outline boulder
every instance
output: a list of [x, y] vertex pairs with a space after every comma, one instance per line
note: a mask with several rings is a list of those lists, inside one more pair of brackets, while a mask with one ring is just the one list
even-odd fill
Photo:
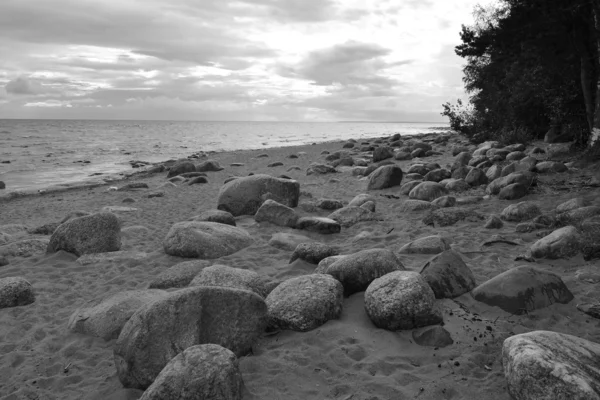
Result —
[[542, 213], [538, 206], [532, 202], [524, 201], [519, 203], [509, 205], [503, 210], [501, 214], [501, 218], [506, 221], [520, 222], [530, 220], [537, 216], [542, 214]]
[[250, 352], [253, 344], [265, 331], [267, 319], [267, 308], [263, 299], [255, 293], [243, 290], [219, 287], [192, 287], [170, 293], [167, 297], [148, 304], [139, 309], [124, 326], [114, 348], [115, 363], [119, 380], [127, 388], [145, 389], [152, 383], [172, 358], [191, 346], [210, 343], [220, 345], [230, 350], [238, 357]]
[[486, 194], [496, 195], [505, 187], [515, 183], [519, 183], [527, 187], [533, 186], [534, 180], [534, 175], [528, 172], [520, 172], [516, 173], [512, 173], [503, 177], [496, 179], [489, 184], [486, 188]]
[[464, 166], [468, 165], [468, 164], [472, 158], [472, 154], [467, 151], [463, 151], [463, 152], [458, 153], [455, 158], [453, 165], [454, 166], [453, 170], [457, 169], [460, 166]]
[[551, 399], [596, 400], [600, 399], [600, 372], [598, 365], [600, 358], [600, 345], [574, 336], [548, 331], [535, 331], [512, 336], [504, 341], [502, 349], [502, 361], [508, 392], [514, 399], [525, 400]]
[[347, 207], [341, 208], [328, 215], [327, 218], [333, 220], [337, 222], [343, 227], [349, 227], [357, 223], [367, 221], [371, 221], [380, 219], [380, 217], [375, 213], [366, 208], [361, 206], [362, 207]]
[[554, 259], [570, 257], [578, 253], [581, 247], [581, 236], [575, 227], [571, 226], [565, 226], [554, 231], [550, 234], [542, 238], [532, 245], [531, 250], [531, 255], [535, 258], [541, 258]]
[[194, 278], [189, 285], [190, 287], [199, 286], [208, 286], [221, 287], [246, 290], [253, 292], [264, 298], [268, 293], [266, 281], [254, 271], [238, 268], [234, 268], [224, 265], [216, 264], [205, 268], [198, 274]]
[[348, 207], [359, 207], [365, 203], [371, 201], [375, 202], [375, 198], [371, 195], [367, 194], [360, 194], [358, 195], [357, 195], [349, 202]]
[[438, 198], [431, 202], [433, 206], [443, 208], [454, 207], [456, 204], [456, 198], [452, 196], [444, 196]]
[[450, 240], [444, 237], [437, 235], [433, 235], [417, 239], [401, 247], [398, 251], [398, 253], [403, 254], [438, 254], [450, 249]]
[[243, 394], [243, 381], [237, 358], [230, 350], [215, 344], [203, 344], [189, 347], [172, 359], [168, 363], [144, 393], [140, 400], [165, 400], [169, 399], [186, 400], [242, 400]]
[[463, 179], [454, 179], [454, 178], [445, 183], [445, 187], [448, 191], [453, 192], [463, 192], [468, 190], [471, 188], [469, 184]]
[[464, 180], [470, 171], [474, 167], [464, 166], [460, 166], [457, 168], [453, 169], [452, 173], [451, 178], [456, 179], [460, 179]]
[[422, 182], [410, 191], [409, 196], [412, 199], [427, 201], [431, 201], [448, 194], [448, 192], [445, 187], [435, 182]]
[[339, 281], [328, 275], [312, 274], [289, 279], [280, 284], [267, 296], [266, 301], [268, 312], [269, 327], [273, 329], [280, 329], [306, 332], [314, 329], [333, 319], [337, 319], [341, 316], [343, 301], [343, 287]]
[[394, 157], [394, 153], [392, 149], [388, 147], [377, 147], [373, 152], [373, 162], [376, 163]]
[[471, 186], [476, 186], [483, 185], [488, 183], [488, 179], [485, 172], [482, 169], [478, 168], [472, 168], [464, 179], [466, 183], [467, 183]]
[[330, 234], [339, 233], [341, 230], [341, 225], [336, 221], [329, 218], [319, 217], [302, 217], [298, 219], [296, 225], [296, 229], [306, 230], [323, 234]]
[[564, 163], [555, 161], [545, 161], [541, 162], [538, 162], [535, 167], [536, 172], [541, 173], [559, 173], [566, 172], [568, 169]]
[[373, 280], [386, 274], [395, 271], [405, 269], [401, 262], [392, 251], [385, 249], [370, 249], [347, 255], [328, 265], [324, 264], [317, 267], [314, 273], [327, 274], [332, 276], [342, 283], [344, 290], [346, 296], [365, 290]]
[[504, 225], [504, 224], [501, 219], [497, 216], [496, 215], [492, 215], [487, 219], [484, 227], [487, 229], [501, 229]]
[[207, 160], [197, 166], [196, 167], [196, 171], [199, 172], [214, 172], [223, 170], [224, 168], [220, 166], [218, 162], [215, 160]]
[[490, 182], [502, 176], [502, 168], [500, 164], [496, 164], [492, 166], [486, 171], [486, 173], [487, 181]]
[[6, 277], [4, 278], [0, 278], [0, 309], [27, 305], [33, 303], [35, 300], [35, 296], [32, 285], [23, 277]]
[[502, 200], [514, 200], [522, 198], [528, 194], [528, 187], [527, 187], [520, 183], [515, 183], [507, 186], [501, 189], [497, 197]]
[[582, 207], [561, 213], [557, 216], [557, 220], [563, 225], [577, 225], [581, 224], [585, 220], [591, 218], [595, 216], [600, 215], [600, 206], [588, 206]]
[[188, 161], [184, 161], [177, 163], [170, 168], [167, 177], [168, 178], [174, 177], [184, 173], [191, 172], [196, 172], [196, 167], [192, 162]]
[[36, 254], [43, 254], [47, 250], [49, 243], [50, 243], [48, 239], [25, 239], [21, 240], [13, 241], [0, 247], [0, 256], [9, 257], [30, 257]]
[[148, 288], [153, 289], [157, 289], [180, 288], [188, 286], [190, 283], [199, 272], [210, 265], [208, 261], [198, 260], [191, 261], [187, 261], [176, 264], [165, 270], [155, 277], [149, 284]]
[[472, 272], [464, 262], [459, 254], [453, 250], [447, 250], [435, 256], [426, 262], [420, 272], [421, 275], [429, 285], [433, 291], [437, 299], [448, 298], [454, 298], [470, 291], [476, 286], [475, 278]]
[[407, 171], [407, 174], [418, 174], [422, 176], [426, 175], [429, 171], [429, 170], [426, 165], [422, 164], [418, 163], [420, 164], [415, 164], [411, 165]]
[[269, 222], [276, 225], [281, 226], [294, 228], [299, 217], [292, 208], [288, 207], [273, 200], [267, 199], [260, 207], [257, 211], [254, 217], [256, 222]]
[[200, 222], [204, 221], [205, 222], [212, 222], [230, 225], [232, 226], [236, 226], [236, 222], [234, 217], [231, 213], [224, 211], [216, 209], [212, 209], [203, 212], [197, 216], [193, 217], [191, 220]]
[[68, 323], [68, 329], [73, 332], [102, 338], [107, 341], [118, 337], [124, 325], [138, 309], [149, 303], [166, 297], [168, 293], [162, 290], [131, 290], [117, 293], [91, 300], [77, 309], [71, 316]]
[[438, 324], [443, 322], [440, 310], [436, 307], [434, 293], [427, 283], [418, 273], [410, 271], [395, 271], [374, 280], [368, 287], [365, 293], [365, 309], [370, 319], [377, 327], [392, 331], [412, 329], [430, 325]]
[[413, 340], [420, 346], [424, 346], [440, 348], [446, 347], [454, 343], [454, 342], [449, 332], [441, 326], [437, 325], [438, 326], [429, 326], [422, 328], [413, 330], [412, 335]]
[[510, 313], [520, 315], [530, 311], [547, 307], [555, 303], [566, 304], [574, 298], [572, 294], [558, 275], [540, 270], [529, 266], [518, 266], [502, 273], [487, 281], [472, 290], [473, 298], [488, 305], [498, 307]]
[[396, 186], [398, 186], [402, 183], [403, 172], [401, 168], [395, 165], [386, 165], [378, 168], [369, 176], [369, 180], [367, 188], [369, 190], [379, 190]]
[[99, 253], [116, 251], [120, 250], [121, 244], [121, 222], [115, 214], [103, 212], [71, 219], [66, 222], [61, 224], [51, 236], [47, 249], [48, 254], [63, 250], [79, 256], [92, 253]]
[[252, 244], [253, 240], [245, 230], [228, 225], [214, 222], [203, 222], [189, 221], [174, 224], [169, 231], [163, 241], [163, 247], [166, 254], [182, 257], [208, 259], [213, 259], [232, 254]]
[[339, 249], [333, 246], [321, 243], [313, 242], [309, 243], [300, 243], [295, 249], [290, 259], [289, 263], [291, 263], [298, 259], [301, 259], [309, 263], [314, 264], [319, 264], [320, 261], [326, 258], [340, 254], [339, 253]]
[[342, 202], [338, 200], [330, 199], [318, 199], [315, 205], [320, 208], [326, 210], [336, 210], [341, 208], [344, 206]]
[[271, 176], [262, 174], [245, 177], [236, 179], [222, 186], [219, 192], [217, 201], [219, 210], [223, 210], [229, 212], [234, 216], [247, 215], [254, 215], [265, 200], [270, 199], [289, 207], [297, 207], [300, 194], [300, 184], [294, 180], [275, 178]]
[[395, 154], [394, 158], [395, 160], [402, 161], [410, 160], [413, 158], [410, 152], [404, 151], [399, 151]]
[[576, 197], [562, 203], [556, 207], [556, 212], [561, 213], [571, 211], [580, 208], [589, 206], [589, 202], [583, 198], [581, 197]]
[[437, 207], [430, 202], [421, 200], [408, 200], [401, 204], [400, 211], [403, 212], [416, 212], [425, 210], [436, 209]]
[[451, 172], [445, 169], [439, 168], [430, 171], [423, 177], [424, 181], [428, 181], [439, 182], [445, 179], [447, 179], [451, 177]]
[[526, 154], [522, 151], [513, 151], [506, 155], [506, 160], [509, 161], [518, 161], [526, 157]]
[[336, 173], [337, 171], [334, 167], [329, 165], [325, 164], [312, 163], [309, 167], [306, 172], [306, 175], [320, 175], [332, 173]]
[[408, 196], [411, 190], [422, 182], [418, 181], [411, 181], [402, 185], [400, 189], [400, 194]]

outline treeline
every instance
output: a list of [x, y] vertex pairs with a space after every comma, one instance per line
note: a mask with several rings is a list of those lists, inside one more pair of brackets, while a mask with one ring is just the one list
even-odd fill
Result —
[[600, 134], [600, 63], [599, 56], [600, 34], [600, 0], [501, 0], [498, 6], [486, 8], [477, 7], [475, 11], [476, 21], [474, 26], [462, 26], [461, 44], [455, 47], [455, 53], [466, 60], [463, 79], [469, 98], [469, 103], [444, 104], [442, 114], [449, 117], [452, 128], [468, 135], [473, 141], [496, 140], [507, 142], [521, 142], [543, 137], [549, 131], [551, 136], [571, 137], [580, 147], [589, 144], [594, 131]]

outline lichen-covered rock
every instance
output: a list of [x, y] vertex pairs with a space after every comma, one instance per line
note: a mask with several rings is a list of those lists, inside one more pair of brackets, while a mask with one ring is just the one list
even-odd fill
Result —
[[189, 285], [190, 287], [199, 286], [210, 286], [240, 289], [251, 291], [264, 298], [268, 294], [266, 280], [264, 279], [254, 271], [231, 267], [224, 265], [215, 264], [209, 267], [204, 268], [201, 272], [196, 275]]
[[427, 283], [418, 273], [410, 271], [395, 271], [376, 279], [370, 284], [365, 293], [365, 309], [370, 319], [377, 327], [393, 331], [412, 329], [442, 323], [441, 311], [436, 307], [434, 293]]
[[450, 249], [450, 240], [444, 237], [437, 235], [433, 235], [417, 239], [401, 247], [398, 252], [402, 254], [438, 254]]
[[269, 326], [274, 329], [283, 329], [304, 332], [312, 330], [332, 319], [337, 319], [341, 316], [343, 300], [343, 287], [339, 281], [328, 275], [312, 274], [289, 279], [278, 285], [266, 298], [268, 313]]
[[166, 254], [182, 257], [209, 259], [213, 259], [232, 254], [252, 244], [253, 240], [249, 234], [243, 229], [224, 224], [213, 222], [201, 222], [192, 221], [176, 223], [172, 226], [163, 241], [163, 247]]
[[445, 187], [438, 183], [434, 182], [422, 182], [410, 191], [409, 196], [412, 199], [427, 201], [432, 201], [439, 197], [449, 194]]
[[542, 258], [555, 259], [569, 257], [578, 253], [581, 247], [581, 236], [575, 227], [571, 226], [565, 226], [554, 231], [550, 234], [542, 238], [532, 245], [531, 250], [531, 255], [535, 258]]
[[369, 190], [379, 190], [396, 186], [398, 186], [401, 184], [403, 176], [403, 172], [401, 168], [395, 165], [386, 165], [378, 168], [369, 176], [369, 180], [367, 188]]
[[509, 394], [516, 400], [558, 399], [581, 400], [596, 400], [600, 399], [600, 345], [574, 336], [548, 331], [534, 331], [509, 337], [504, 341], [502, 351], [502, 364]]
[[222, 210], [218, 210], [207, 210], [203, 212], [197, 216], [191, 218], [191, 220], [196, 221], [203, 222], [201, 221], [208, 222], [213, 222], [225, 224], [233, 226], [236, 226], [236, 222], [234, 216], [230, 213]]
[[538, 206], [532, 202], [524, 201], [519, 203], [508, 205], [501, 213], [501, 218], [506, 221], [520, 222], [525, 221], [532, 219], [537, 216], [542, 214], [542, 213]]
[[326, 244], [315, 242], [310, 243], [302, 243], [297, 246], [294, 251], [289, 262], [291, 263], [298, 259], [301, 259], [309, 263], [314, 264], [319, 264], [320, 261], [326, 258], [340, 254], [339, 253], [339, 248]]
[[114, 348], [115, 363], [119, 379], [125, 388], [148, 388], [171, 359], [189, 347], [200, 344], [212, 343], [220, 345], [230, 350], [237, 356], [245, 355], [265, 329], [267, 321], [267, 308], [263, 299], [255, 293], [245, 290], [217, 287], [193, 287], [172, 292], [163, 299], [152, 302], [137, 310], [123, 328]]
[[475, 277], [472, 272], [462, 259], [458, 253], [453, 250], [447, 250], [440, 254], [435, 256], [426, 262], [420, 273], [432, 289], [437, 299], [457, 297], [472, 290], [476, 285]]
[[144, 393], [140, 400], [165, 400], [169, 399], [186, 400], [241, 400], [243, 396], [243, 381], [237, 358], [231, 351], [221, 346], [213, 344], [203, 344], [189, 347], [169, 361], [152, 384]]
[[319, 217], [302, 217], [298, 219], [296, 225], [296, 229], [310, 231], [319, 233], [324, 234], [330, 234], [339, 233], [341, 230], [341, 225], [336, 221], [329, 218]]
[[176, 264], [165, 270], [155, 277], [150, 283], [148, 287], [150, 289], [157, 289], [180, 288], [188, 286], [190, 283], [198, 273], [211, 264], [207, 261], [201, 260], [195, 260], [191, 261], [187, 261]]
[[331, 264], [326, 266], [320, 264], [315, 271], [315, 273], [327, 274], [332, 276], [342, 283], [344, 290], [346, 296], [365, 290], [373, 280], [386, 274], [395, 271], [405, 269], [402, 263], [391, 250], [383, 249], [368, 249], [344, 256]]
[[518, 266], [502, 273], [487, 281], [472, 290], [472, 295], [474, 299], [489, 305], [498, 307], [508, 312], [519, 315], [534, 310], [547, 307], [557, 302], [565, 304], [574, 299], [572, 294], [558, 275], [540, 270], [529, 266]]
[[99, 253], [116, 251], [120, 250], [121, 244], [121, 224], [116, 214], [103, 212], [71, 219], [60, 225], [52, 235], [47, 248], [47, 253], [53, 253], [62, 250], [72, 253], [78, 256], [93, 253]]
[[109, 340], [117, 338], [122, 328], [135, 312], [143, 306], [153, 301], [166, 297], [168, 293], [162, 290], [135, 290], [131, 291], [125, 291], [91, 300], [77, 309], [71, 316], [68, 323], [68, 329], [73, 332], [80, 333]]
[[276, 225], [281, 226], [294, 228], [299, 217], [292, 208], [288, 207], [273, 200], [270, 199], [265, 201], [257, 211], [254, 217], [255, 221], [260, 222], [269, 222]]
[[4, 278], [0, 278], [0, 309], [5, 308], [28, 305], [35, 301], [35, 296], [32, 285], [23, 277], [6, 277]]
[[217, 209], [229, 212], [234, 216], [247, 215], [254, 215], [266, 199], [270, 199], [289, 207], [293, 208], [297, 206], [300, 195], [300, 184], [294, 180], [276, 178], [268, 175], [260, 174], [250, 176], [236, 179], [222, 186], [218, 194]]

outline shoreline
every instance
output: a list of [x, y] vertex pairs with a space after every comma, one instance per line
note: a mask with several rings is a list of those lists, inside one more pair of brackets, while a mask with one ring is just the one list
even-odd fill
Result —
[[[244, 152], [281, 150], [288, 148], [331, 144], [340, 143], [345, 143], [353, 138], [344, 140], [335, 139], [331, 140], [286, 146], [264, 147], [252, 149], [240, 149], [217, 151], [218, 150], [199, 151], [178, 159], [170, 159], [158, 162], [148, 163], [145, 167], [137, 168], [130, 167], [127, 171], [113, 173], [104, 177], [98, 176], [98, 179], [111, 179], [101, 182], [90, 180], [82, 180], [45, 186], [41, 188], [9, 191], [8, 187], [0, 192], [0, 203], [6, 202], [16, 198], [35, 196], [41, 196], [75, 190], [91, 189], [103, 186], [107, 186], [117, 182], [123, 182], [138, 176], [149, 177], [148, 170], [155, 166], [186, 160], [191, 161], [203, 159], [210, 159], [210, 156], [217, 156], [232, 153]], [[444, 130], [443, 127], [435, 127], [436, 132], [426, 132], [401, 136], [402, 138], [409, 139], [415, 137], [419, 137], [434, 136], [442, 134], [459, 134], [448, 128]], [[385, 138], [388, 136], [376, 136], [374, 137], [362, 137], [354, 138], [354, 140], [375, 140]], [[207, 157], [191, 157], [201, 153], [205, 154]], [[144, 160], [134, 160], [136, 161], [145, 162]]]

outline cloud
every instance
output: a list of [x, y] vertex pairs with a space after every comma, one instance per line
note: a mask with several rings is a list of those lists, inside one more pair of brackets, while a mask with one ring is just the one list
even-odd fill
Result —
[[25, 78], [21, 77], [10, 81], [5, 85], [5, 89], [7, 93], [12, 94], [21, 95], [36, 94], [36, 91], [31, 83]]

